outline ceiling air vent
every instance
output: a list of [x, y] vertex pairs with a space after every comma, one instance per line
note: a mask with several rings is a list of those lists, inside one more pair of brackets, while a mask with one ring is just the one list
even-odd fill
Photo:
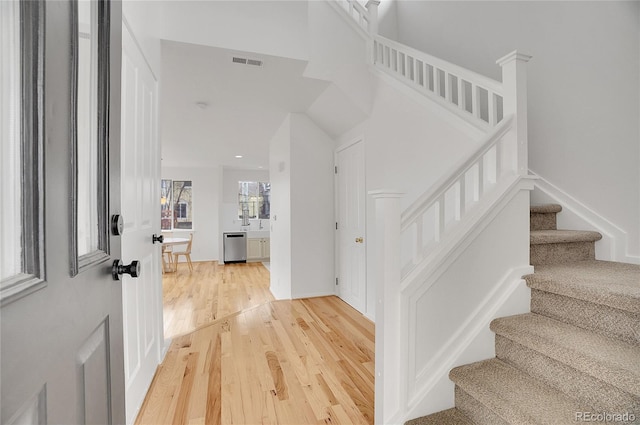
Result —
[[254, 59], [250, 59], [238, 57], [233, 57], [232, 60], [233, 63], [245, 64], [246, 65], [259, 66], [259, 67], [263, 65], [263, 61]]

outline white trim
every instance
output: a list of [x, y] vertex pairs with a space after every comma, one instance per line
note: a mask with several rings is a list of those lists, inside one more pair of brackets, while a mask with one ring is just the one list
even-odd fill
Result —
[[[441, 268], [454, 261], [458, 254], [468, 247], [472, 241], [499, 213], [520, 190], [532, 190], [534, 185], [534, 179], [530, 177], [517, 177], [513, 180], [506, 183], [507, 189], [495, 188], [484, 198], [484, 204], [475, 206], [473, 211], [468, 214], [468, 219], [451, 232], [449, 239], [443, 243], [438, 244], [427, 258], [404, 277], [401, 284], [401, 292], [415, 293], [422, 285], [414, 282], [423, 282], [428, 279]], [[429, 287], [422, 287], [421, 290], [426, 291]]]
[[533, 266], [512, 267], [484, 298], [467, 318], [463, 324], [451, 336], [427, 364], [418, 371], [415, 379], [417, 383], [422, 381], [420, 387], [415, 391], [408, 401], [409, 410], [415, 406], [419, 399], [420, 395], [429, 391], [440, 377], [445, 375], [456, 365], [456, 361], [479, 333], [487, 328], [492, 320], [496, 317], [497, 312], [517, 289], [526, 287], [526, 283], [521, 277], [534, 272]]
[[339, 5], [337, 0], [329, 0], [328, 2], [331, 6], [334, 11], [353, 29], [357, 32], [360, 37], [367, 41], [371, 40], [371, 37], [367, 31], [357, 23], [353, 17], [349, 15], [345, 9]]
[[563, 210], [567, 210], [592, 227], [603, 235], [603, 240], [596, 244], [596, 251], [599, 258], [604, 260], [617, 261], [628, 263], [640, 264], [640, 256], [629, 255], [629, 236], [625, 231], [613, 223], [561, 189], [537, 174], [533, 171], [529, 170], [530, 174], [536, 176], [535, 187], [549, 197], [553, 199], [562, 206]]

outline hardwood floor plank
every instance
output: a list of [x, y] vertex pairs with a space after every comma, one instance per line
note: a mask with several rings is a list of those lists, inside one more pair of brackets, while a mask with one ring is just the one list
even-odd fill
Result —
[[[194, 273], [201, 277], [203, 281], [180, 270], [173, 280], [169, 299], [174, 305], [171, 326], [176, 326], [178, 316], [191, 326], [209, 320], [211, 325], [201, 325], [192, 332], [174, 339], [163, 363], [159, 368], [137, 419], [136, 424], [323, 424], [372, 424], [374, 409], [374, 328], [372, 323], [336, 297], [329, 297], [298, 300], [264, 301], [264, 289], [268, 289], [268, 275], [255, 265], [244, 267], [194, 264]], [[181, 302], [183, 308], [191, 295], [191, 304], [202, 307], [196, 316], [190, 316], [176, 306]], [[180, 294], [180, 289], [190, 293]], [[205, 297], [199, 301], [193, 297]]]

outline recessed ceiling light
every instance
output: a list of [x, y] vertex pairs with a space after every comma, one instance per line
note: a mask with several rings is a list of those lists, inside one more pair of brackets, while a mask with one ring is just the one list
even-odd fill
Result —
[[265, 167], [261, 166], [258, 166], [259, 169], [263, 169]]
[[244, 157], [241, 155], [234, 155], [236, 156], [234, 157], [239, 159]]

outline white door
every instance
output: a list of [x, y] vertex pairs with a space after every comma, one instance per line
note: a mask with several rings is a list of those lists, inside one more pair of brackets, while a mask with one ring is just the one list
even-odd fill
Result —
[[338, 256], [337, 260], [338, 266], [338, 293], [341, 298], [359, 311], [364, 314], [366, 307], [366, 243], [364, 239], [365, 231], [365, 178], [363, 141], [357, 142], [338, 150], [336, 155], [337, 209]]
[[124, 220], [124, 231], [122, 239], [122, 250], [124, 258], [137, 258], [140, 262], [141, 275], [134, 281], [126, 276], [123, 281], [123, 309], [126, 399], [126, 423], [130, 424], [134, 422], [161, 358], [163, 343], [162, 308], [162, 284], [160, 264], [160, 243], [153, 243], [153, 234], [160, 235], [159, 195], [160, 191], [160, 148], [157, 133], [157, 81], [145, 61], [125, 23], [123, 23], [122, 80], [122, 138], [121, 161], [122, 191], [122, 213]]
[[120, 30], [121, 12], [118, 2], [35, 1], [0, 2], [0, 152], [0, 241], [2, 245], [0, 271], [0, 383], [0, 424], [121, 424], [125, 421], [122, 333], [122, 282], [111, 277], [112, 265], [116, 259], [133, 260], [121, 257], [120, 237], [109, 230], [110, 217], [119, 213], [120, 203]]

